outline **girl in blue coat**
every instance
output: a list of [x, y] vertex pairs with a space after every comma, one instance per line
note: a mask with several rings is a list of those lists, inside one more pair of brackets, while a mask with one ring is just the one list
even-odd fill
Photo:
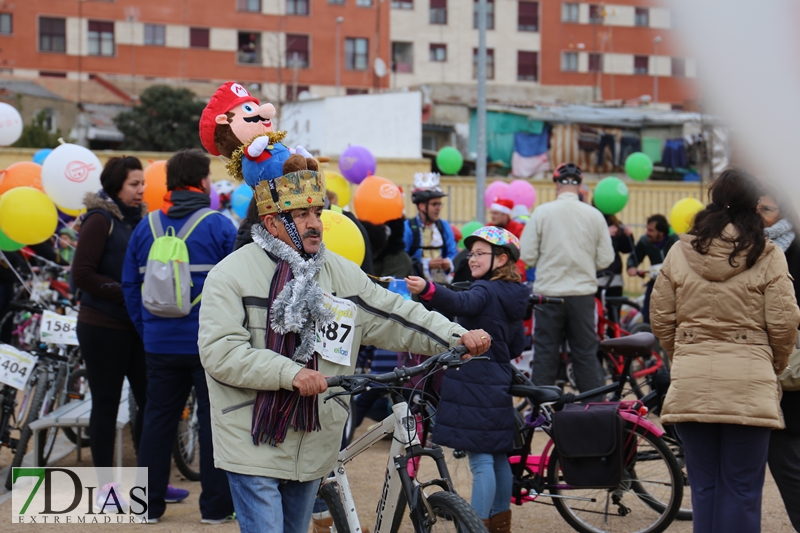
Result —
[[506, 452], [512, 451], [514, 434], [514, 410], [509, 389], [512, 379], [511, 360], [524, 350], [523, 320], [529, 300], [529, 290], [522, 284], [515, 264], [520, 255], [518, 238], [500, 227], [483, 227], [465, 239], [465, 244], [470, 251], [468, 263], [475, 281], [467, 292], [457, 292], [414, 276], [406, 278], [410, 291], [430, 303], [432, 308], [445, 314], [457, 316], [460, 324], [468, 329], [482, 328], [492, 336], [492, 346], [486, 354], [491, 361], [480, 361], [445, 373], [433, 436], [434, 443], [467, 451], [473, 476], [472, 505], [492, 532], [510, 532], [512, 475]]

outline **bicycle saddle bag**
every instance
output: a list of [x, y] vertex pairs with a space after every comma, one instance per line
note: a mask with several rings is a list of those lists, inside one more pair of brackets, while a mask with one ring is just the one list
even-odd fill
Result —
[[591, 488], [608, 489], [617, 487], [622, 481], [624, 457], [623, 421], [618, 412], [619, 405], [614, 403], [606, 404], [567, 404], [561, 411], [554, 413], [553, 428], [553, 436], [563, 476], [566, 483], [575, 488]]

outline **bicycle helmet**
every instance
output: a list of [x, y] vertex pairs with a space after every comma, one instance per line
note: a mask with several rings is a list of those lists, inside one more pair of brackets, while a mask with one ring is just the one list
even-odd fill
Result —
[[563, 184], [578, 185], [582, 183], [582, 171], [576, 164], [569, 162], [571, 163], [565, 163], [557, 167], [553, 174], [553, 181]]
[[414, 179], [414, 185], [411, 196], [413, 204], [425, 203], [434, 198], [440, 198], [448, 195], [442, 191], [439, 182], [439, 173], [416, 173]]
[[471, 249], [473, 243], [477, 240], [482, 240], [493, 246], [503, 248], [509, 255], [514, 263], [518, 261], [520, 256], [520, 242], [518, 238], [508, 231], [502, 228], [494, 226], [485, 226], [480, 228], [463, 241], [467, 249]]

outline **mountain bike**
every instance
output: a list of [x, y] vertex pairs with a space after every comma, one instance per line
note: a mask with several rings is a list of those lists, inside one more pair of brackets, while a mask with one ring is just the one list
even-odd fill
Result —
[[[422, 447], [419, 437], [417, 422], [404, 398], [398, 391], [412, 377], [430, 373], [440, 368], [457, 368], [464, 364], [487, 358], [479, 357], [463, 360], [466, 348], [460, 346], [429, 358], [421, 364], [410, 368], [399, 368], [384, 374], [362, 374], [327, 378], [329, 387], [341, 387], [342, 390], [334, 390], [324, 399], [339, 401], [337, 396], [350, 395], [367, 390], [371, 383], [383, 383], [393, 392], [392, 414], [340, 451], [333, 477], [324, 480], [319, 492], [333, 517], [334, 531], [338, 533], [361, 533], [362, 529], [346, 472], [346, 465], [386, 436], [393, 437], [374, 529], [375, 533], [397, 531], [407, 503], [409, 516], [417, 533], [422, 533], [454, 530], [463, 533], [486, 533], [486, 528], [475, 510], [453, 490], [442, 449]], [[425, 481], [409, 475], [409, 464], [419, 458], [429, 458], [435, 463], [438, 477]]]

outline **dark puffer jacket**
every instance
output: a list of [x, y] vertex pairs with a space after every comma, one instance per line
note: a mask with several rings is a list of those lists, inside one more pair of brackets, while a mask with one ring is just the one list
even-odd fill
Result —
[[438, 444], [461, 450], [486, 453], [506, 452], [513, 448], [514, 426], [514, 410], [509, 389], [512, 377], [510, 361], [524, 350], [523, 320], [529, 299], [529, 290], [521, 283], [478, 280], [465, 292], [455, 292], [438, 285], [430, 303], [436, 311], [459, 316], [458, 322], [467, 329], [483, 329], [492, 336], [492, 346], [486, 354], [491, 360], [471, 362], [457, 370], [446, 371], [441, 391], [441, 397], [432, 439]]

